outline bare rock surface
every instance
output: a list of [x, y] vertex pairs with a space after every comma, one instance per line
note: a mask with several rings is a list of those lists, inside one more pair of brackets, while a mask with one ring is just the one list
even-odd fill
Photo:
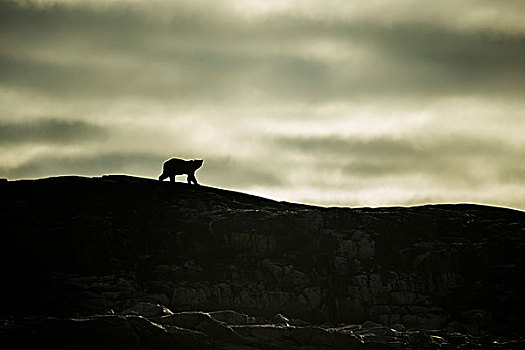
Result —
[[227, 190], [111, 174], [100, 178], [68, 177], [2, 182], [0, 201], [1, 238], [0, 259], [2, 286], [0, 293], [1, 341], [52, 342], [86, 348], [119, 344], [131, 348], [175, 348], [184, 344], [189, 348], [273, 349], [286, 348], [520, 348], [525, 330], [524, 277], [525, 236], [525, 213], [516, 210], [468, 204], [449, 204], [412, 207], [362, 208], [326, 208], [276, 201]]
[[368, 321], [363, 324], [338, 326], [316, 325], [292, 326], [262, 320], [254, 324], [234, 325], [214, 319], [212, 313], [196, 312], [183, 312], [160, 317], [146, 317], [131, 315], [96, 315], [87, 317], [73, 318], [34, 317], [2, 320], [0, 331], [0, 341], [4, 344], [16, 344], [17, 348], [94, 349], [233, 349], [339, 349], [343, 350], [362, 349], [521, 349], [525, 346], [525, 339], [520, 337], [508, 338], [492, 336], [475, 336], [442, 330], [413, 330], [400, 331]]

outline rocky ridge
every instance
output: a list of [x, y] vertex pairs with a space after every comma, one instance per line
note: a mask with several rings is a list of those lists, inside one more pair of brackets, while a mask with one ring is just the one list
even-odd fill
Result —
[[77, 341], [87, 334], [98, 334], [82, 344], [127, 344], [131, 349], [185, 344], [191, 348], [359, 348], [363, 347], [518, 348], [525, 329], [523, 273], [525, 246], [525, 212], [469, 204], [374, 208], [327, 208], [280, 202], [226, 190], [117, 175], [98, 178], [70, 177], [0, 182], [0, 219], [2, 223], [1, 270], [4, 281], [0, 297], [2, 324], [0, 338], [44, 342], [62, 340], [62, 344]]

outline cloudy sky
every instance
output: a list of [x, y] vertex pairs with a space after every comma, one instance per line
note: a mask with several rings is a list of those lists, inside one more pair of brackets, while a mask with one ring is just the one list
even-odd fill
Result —
[[36, 1], [2, 1], [0, 8], [0, 177], [11, 179], [34, 178], [71, 174], [90, 176], [120, 173], [157, 178], [163, 161], [173, 156], [206, 160], [196, 176], [202, 184], [254, 193], [275, 199], [324, 205], [375, 206], [470, 202], [525, 209], [525, 2], [521, 0], [395, 0], [319, 0], [89, 1], [44, 0]]

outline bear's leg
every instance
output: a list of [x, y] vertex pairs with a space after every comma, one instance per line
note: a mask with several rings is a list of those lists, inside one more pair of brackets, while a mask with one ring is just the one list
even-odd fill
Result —
[[163, 181], [164, 179], [168, 178], [168, 174], [167, 176], [164, 172], [159, 176], [158, 180], [159, 178], [159, 181]]
[[176, 175], [170, 175], [169, 177], [171, 182], [175, 182], [176, 180], [175, 179]]
[[198, 185], [198, 182], [197, 181], [194, 173], [190, 174], [188, 176], [188, 183], [190, 183], [190, 181], [194, 183], [196, 185]]

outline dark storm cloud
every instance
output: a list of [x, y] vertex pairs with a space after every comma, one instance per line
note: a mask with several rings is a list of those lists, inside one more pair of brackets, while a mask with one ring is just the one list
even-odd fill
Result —
[[436, 140], [419, 141], [415, 139], [397, 138], [387, 136], [383, 137], [364, 138], [358, 137], [327, 136], [313, 137], [276, 137], [275, 142], [282, 145], [306, 152], [313, 152], [317, 154], [331, 154], [342, 155], [351, 153], [366, 156], [394, 158], [407, 156], [414, 157], [435, 157], [441, 155], [499, 155], [503, 154], [512, 155], [525, 155], [525, 150], [506, 145], [501, 141], [467, 135], [450, 135]]
[[[334, 136], [318, 137], [301, 137], [297, 138], [283, 137], [277, 138], [275, 142], [287, 149], [323, 159], [327, 159], [330, 165], [319, 162], [317, 167], [330, 167], [335, 170], [340, 169], [346, 176], [372, 178], [379, 177], [406, 176], [412, 174], [419, 174], [431, 178], [436, 178], [443, 182], [454, 181], [466, 182], [475, 185], [471, 180], [476, 179], [481, 175], [489, 177], [493, 180], [502, 180], [516, 182], [525, 184], [525, 177], [520, 177], [525, 170], [522, 166], [516, 165], [515, 160], [525, 158], [525, 148], [507, 144], [499, 140], [493, 140], [485, 138], [461, 135], [452, 135], [445, 138], [418, 141], [408, 139], [385, 137], [365, 138], [346, 138]], [[337, 159], [337, 165], [334, 165], [332, 159]]]
[[410, 143], [403, 140], [389, 139], [390, 138], [362, 139], [348, 138], [337, 136], [322, 136], [320, 137], [284, 137], [276, 138], [276, 143], [299, 150], [302, 152], [312, 152], [316, 154], [336, 155], [355, 154], [359, 154], [365, 156], [382, 156], [395, 157], [401, 155], [415, 155], [419, 153], [418, 149]]
[[55, 62], [45, 62], [29, 59], [0, 56], [0, 69], [2, 73], [1, 82], [9, 86], [37, 91], [42, 95], [59, 98], [114, 98], [118, 96], [154, 96], [161, 99], [169, 97], [183, 88], [176, 81], [168, 83], [157, 82], [153, 85], [153, 81], [147, 84], [141, 83], [141, 72], [118, 68], [106, 69], [101, 67], [72, 64], [65, 65]]
[[29, 59], [0, 56], [1, 82], [10, 86], [37, 91], [44, 95], [61, 98], [114, 98], [120, 96], [131, 96], [156, 100], [177, 100], [202, 101], [206, 103], [226, 100], [231, 102], [236, 100], [240, 94], [251, 89], [259, 89], [271, 95], [283, 94], [294, 98], [314, 97], [325, 94], [323, 90], [331, 76], [330, 69], [321, 63], [299, 58], [278, 58], [230, 57], [215, 53], [172, 53], [172, 62], [166, 63], [160, 71], [155, 68], [151, 70], [137, 63], [137, 67], [108, 69], [101, 67], [77, 65], [65, 65], [54, 62], [40, 62]]
[[[378, 27], [364, 27], [360, 39], [372, 44], [379, 54], [395, 59], [406, 68], [401, 71], [408, 76], [407, 82], [410, 89], [421, 87], [428, 92], [440, 92], [444, 94], [457, 93], [493, 93], [506, 94], [513, 93], [522, 94], [518, 89], [524, 87], [525, 69], [521, 59], [525, 54], [525, 36], [512, 36], [488, 31], [468, 32], [455, 31], [435, 25], [413, 23], [396, 26], [390, 29]], [[401, 83], [405, 80], [400, 78]]]
[[34, 144], [60, 144], [80, 142], [88, 140], [99, 140], [108, 136], [108, 131], [102, 127], [88, 122], [56, 119], [41, 119], [37, 121], [5, 122], [0, 122], [0, 144], [7, 145]]
[[[296, 17], [286, 14], [252, 22], [219, 12], [181, 14], [175, 11], [169, 20], [156, 21], [149, 16], [135, 11], [131, 4], [121, 7], [109, 6], [102, 10], [95, 7], [57, 5], [50, 7], [20, 6], [7, 1], [3, 6], [0, 70], [4, 84], [31, 89], [54, 96], [111, 98], [117, 96], [133, 96], [159, 100], [173, 99], [183, 101], [234, 102], [247, 91], [255, 90], [267, 98], [292, 101], [319, 101], [351, 99], [363, 96], [408, 96], [417, 97], [456, 94], [474, 94], [521, 95], [525, 87], [525, 67], [521, 61], [525, 54], [525, 38], [517, 34], [513, 36], [486, 31], [461, 31], [443, 27], [440, 23], [398, 23], [387, 26], [370, 20], [338, 21]], [[304, 47], [311, 47], [315, 54], [317, 44], [329, 40], [349, 52], [350, 58], [338, 58], [335, 51], [332, 59], [302, 51]], [[45, 61], [35, 53], [42, 47], [55, 48], [57, 56], [55, 61]], [[351, 57], [356, 45], [366, 51], [370, 59], [358, 62]], [[68, 55], [73, 55], [66, 65], [63, 61]], [[24, 57], [17, 55], [17, 50], [26, 53]]]

